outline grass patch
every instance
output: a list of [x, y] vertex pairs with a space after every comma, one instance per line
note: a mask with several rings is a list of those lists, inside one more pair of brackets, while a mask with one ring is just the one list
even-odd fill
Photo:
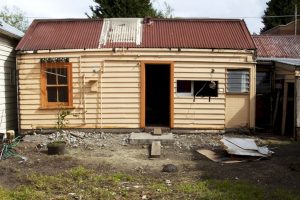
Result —
[[300, 199], [299, 195], [290, 192], [286, 190], [278, 189], [274, 191], [259, 187], [252, 184], [238, 181], [218, 180], [207, 180], [191, 182], [176, 182], [176, 180], [172, 180], [173, 185], [167, 186], [164, 180], [156, 179], [146, 176], [132, 176], [125, 173], [99, 174], [92, 170], [80, 166], [71, 169], [59, 174], [52, 176], [37, 174], [31, 174], [25, 177], [28, 184], [11, 190], [0, 187], [0, 200], [17, 200], [64, 199], [115, 199], [132, 199], [130, 200], [140, 199], [143, 194], [148, 198], [155, 199], [187, 199], [228, 200], [235, 199], [248, 200], [252, 199], [263, 200], [268, 199], [273, 200], [277, 199], [288, 200]]

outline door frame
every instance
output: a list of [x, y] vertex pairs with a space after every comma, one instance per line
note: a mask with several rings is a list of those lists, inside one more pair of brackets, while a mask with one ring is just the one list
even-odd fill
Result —
[[169, 82], [170, 90], [170, 103], [169, 101], [170, 106], [169, 111], [170, 109], [170, 114], [169, 119], [170, 123], [169, 126], [170, 128], [174, 128], [174, 62], [166, 61], [142, 61], [140, 64], [140, 128], [145, 128], [146, 126], [145, 118], [146, 118], [146, 69], [146, 65], [169, 65], [170, 69], [170, 84]]

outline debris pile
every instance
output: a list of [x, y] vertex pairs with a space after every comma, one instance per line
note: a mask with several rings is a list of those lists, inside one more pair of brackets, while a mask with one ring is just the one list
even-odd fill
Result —
[[210, 146], [208, 147], [218, 147], [221, 145], [220, 140], [220, 135], [218, 134], [210, 134], [203, 133], [199, 133], [195, 134], [182, 134], [180, 135], [174, 134], [175, 143], [174, 143], [177, 148], [182, 149], [190, 150], [194, 149], [200, 145], [203, 148]]
[[[29, 142], [33, 142], [38, 143], [37, 147], [38, 151], [46, 147], [48, 143], [58, 140], [61, 141], [65, 141], [68, 147], [75, 148], [83, 148], [90, 149], [94, 147], [101, 148], [103, 148], [111, 146], [117, 142], [113, 140], [117, 138], [111, 133], [97, 132], [87, 132], [63, 130], [59, 132], [52, 132], [51, 134], [45, 135], [41, 134], [31, 135], [26, 135], [23, 139], [24, 141]], [[118, 138], [119, 139], [118, 143], [123, 146], [127, 145], [129, 141], [129, 135], [127, 134], [120, 134]]]
[[225, 149], [229, 154], [236, 155], [246, 156], [263, 157], [269, 157], [275, 152], [270, 151], [266, 146], [261, 147], [257, 146], [257, 145], [254, 139], [248, 138], [238, 138], [234, 137], [224, 136], [221, 140], [225, 147]]
[[268, 147], [264, 146], [257, 146], [255, 139], [249, 138], [241, 138], [237, 137], [223, 136], [221, 140], [222, 144], [223, 150], [214, 151], [207, 149], [200, 149], [196, 151], [209, 159], [215, 162], [228, 163], [244, 162], [254, 160], [252, 159], [258, 160], [271, 157], [274, 152], [270, 150], [269, 149]]

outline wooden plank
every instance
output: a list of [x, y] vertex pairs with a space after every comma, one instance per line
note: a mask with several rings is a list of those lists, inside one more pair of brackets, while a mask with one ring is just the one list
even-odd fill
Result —
[[175, 116], [174, 121], [175, 126], [177, 124], [181, 124], [198, 125], [223, 125], [225, 122], [225, 120], [221, 119], [208, 120], [206, 119], [200, 120], [194, 119], [196, 120], [190, 119], [177, 119]]
[[284, 135], [285, 131], [286, 117], [287, 104], [288, 88], [288, 84], [285, 79], [284, 84], [283, 97], [282, 112], [282, 116], [281, 121], [282, 119], [281, 128], [281, 135]]
[[145, 103], [146, 102], [145, 97], [146, 82], [145, 79], [145, 63], [143, 62], [141, 62], [140, 67], [140, 128], [145, 128], [145, 117], [146, 112]]
[[218, 115], [202, 114], [176, 114], [176, 112], [174, 118], [178, 120], [208, 120], [212, 119], [221, 120], [225, 120], [225, 115]]
[[213, 74], [211, 77], [210, 74], [206, 73], [200, 73], [184, 72], [186, 73], [180, 72], [175, 73], [177, 72], [175, 72], [174, 76], [176, 79], [185, 78], [193, 78], [193, 80], [206, 80], [206, 81], [218, 79], [225, 79], [225, 74]]
[[174, 62], [170, 63], [170, 95], [169, 93], [170, 97], [170, 109], [169, 107], [170, 113], [170, 128], [174, 128], [174, 63], [172, 63]]
[[218, 104], [225, 104], [225, 98], [219, 98], [211, 97], [209, 102], [209, 97], [197, 97], [195, 98], [195, 102], [193, 101], [194, 99], [193, 97], [183, 97], [183, 99], [180, 95], [178, 98], [178, 95], [175, 99], [175, 104], [188, 104], [192, 106], [199, 104], [213, 104], [211, 105]]
[[174, 113], [177, 114], [191, 114], [189, 113], [198, 114], [203, 114], [220, 115], [225, 115], [225, 109], [219, 109], [203, 108], [201, 109], [192, 109], [194, 110], [186, 109], [174, 109]]
[[198, 103], [196, 104], [175, 104], [174, 107], [176, 109], [186, 109], [190, 110], [195, 109], [225, 109], [225, 104], [218, 104], [202, 103], [198, 104]]
[[185, 129], [183, 128], [190, 129], [200, 129], [217, 130], [221, 130], [225, 128], [224, 124], [218, 124], [220, 125], [216, 124], [193, 124], [179, 123], [175, 123], [174, 126], [176, 128], [180, 128]]

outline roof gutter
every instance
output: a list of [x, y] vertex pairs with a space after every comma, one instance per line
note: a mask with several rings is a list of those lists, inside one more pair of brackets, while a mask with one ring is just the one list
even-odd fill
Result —
[[62, 53], [83, 52], [112, 52], [110, 51], [117, 52], [122, 52], [126, 49], [126, 51], [149, 52], [157, 51], [166, 52], [179, 52], [177, 51], [184, 52], [193, 52], [214, 53], [239, 53], [243, 54], [243, 53], [247, 54], [256, 51], [253, 49], [246, 49], [242, 50], [230, 49], [201, 49], [185, 48], [187, 49], [181, 48], [96, 48], [98, 49], [66, 49], [46, 50], [24, 50], [16, 49], [18, 54], [35, 54], [56, 53]]

